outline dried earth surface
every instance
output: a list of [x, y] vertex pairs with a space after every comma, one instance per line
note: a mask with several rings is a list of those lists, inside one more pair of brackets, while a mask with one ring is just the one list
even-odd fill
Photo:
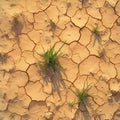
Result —
[[[0, 120], [120, 120], [120, 0], [0, 0]], [[64, 42], [65, 44], [61, 51], [61, 54], [59, 58], [60, 63], [64, 69], [64, 73], [56, 73], [53, 79], [46, 84], [45, 79], [49, 79], [44, 75], [42, 75], [42, 69], [38, 69], [36, 64], [43, 59], [38, 54], [43, 54], [43, 48], [46, 50], [55, 44], [56, 51]], [[82, 89], [85, 83], [92, 86], [91, 87], [88, 92], [93, 95], [87, 99], [86, 104], [88, 112], [85, 111], [77, 105], [71, 109], [68, 105], [71, 102], [77, 101], [77, 97], [75, 93], [75, 88]], [[100, 32], [100, 39], [96, 38], [93, 32], [93, 27], [98, 25]], [[54, 81], [59, 81], [62, 87], [53, 89]]]

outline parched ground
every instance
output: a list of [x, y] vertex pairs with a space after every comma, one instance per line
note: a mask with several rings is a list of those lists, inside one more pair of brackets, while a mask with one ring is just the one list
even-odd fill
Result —
[[[120, 120], [120, 0], [0, 0], [0, 120]], [[44, 78], [41, 74], [43, 69], [38, 69], [35, 64], [42, 59], [38, 54], [43, 54], [42, 46], [46, 50], [55, 44], [55, 48], [57, 51], [64, 42], [65, 44], [61, 51], [61, 55], [59, 60], [64, 69], [64, 73], [58, 73], [54, 79], [46, 84]], [[76, 102], [78, 98], [74, 92], [75, 88], [82, 89], [85, 83], [91, 86], [88, 93], [93, 95], [87, 99], [86, 104], [88, 111], [89, 112], [82, 110], [81, 106], [76, 105], [72, 109], [67, 105], [71, 102]], [[62, 81], [65, 85], [65, 87], [61, 87], [52, 92], [52, 87], [58, 79]], [[100, 31], [100, 39], [96, 39], [92, 29], [97, 25]]]

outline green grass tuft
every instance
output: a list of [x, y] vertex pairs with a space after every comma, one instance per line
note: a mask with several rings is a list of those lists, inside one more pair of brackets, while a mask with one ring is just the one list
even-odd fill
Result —
[[57, 93], [61, 99], [60, 91], [60, 87], [65, 88], [65, 84], [62, 77], [62, 73], [65, 74], [64, 71], [64, 69], [59, 62], [58, 57], [60, 56], [60, 52], [63, 47], [65, 43], [64, 42], [58, 50], [55, 50], [55, 44], [47, 50], [45, 51], [44, 47], [43, 49], [44, 53], [42, 55], [38, 53], [38, 55], [42, 57], [43, 59], [43, 60], [38, 62], [37, 64], [36, 62], [36, 65], [39, 69], [39, 71], [38, 71], [45, 81], [46, 83], [51, 82], [52, 88], [52, 95], [54, 92], [58, 92]]
[[60, 65], [58, 61], [58, 57], [60, 54], [60, 52], [61, 50], [64, 45], [64, 43], [56, 52], [55, 49], [55, 45], [52, 46], [52, 48], [51, 46], [49, 50], [45, 51], [43, 47], [44, 53], [42, 56], [44, 59], [44, 63], [46, 66], [47, 67], [51, 70], [55, 72], [56, 71], [56, 67], [60, 66]]
[[85, 83], [81, 91], [78, 89], [76, 89], [76, 94], [78, 98], [78, 105], [82, 104], [87, 111], [86, 102], [85, 104], [86, 98], [91, 96], [92, 95], [88, 94], [88, 90], [90, 89], [90, 85], [87, 85], [85, 89]]
[[80, 107], [82, 105], [84, 107], [85, 111], [89, 112], [88, 111], [86, 105], [86, 100], [88, 97], [92, 97], [92, 95], [88, 94], [88, 90], [92, 87], [89, 85], [88, 84], [85, 88], [85, 82], [84, 85], [81, 91], [78, 89], [77, 88], [75, 93], [78, 98], [78, 101], [76, 102], [71, 102], [68, 104], [72, 109], [76, 103], [77, 105], [78, 103], [78, 107]]

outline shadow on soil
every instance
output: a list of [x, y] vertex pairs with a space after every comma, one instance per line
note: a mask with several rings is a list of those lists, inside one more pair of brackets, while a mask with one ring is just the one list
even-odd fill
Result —
[[57, 92], [58, 95], [61, 99], [60, 89], [63, 88], [65, 89], [66, 87], [65, 83], [62, 76], [64, 76], [62, 75], [66, 76], [65, 72], [65, 68], [64, 70], [61, 66], [56, 66], [55, 69], [56, 70], [54, 70], [50, 68], [46, 65], [40, 66], [42, 65], [38, 65], [39, 69], [39, 72], [46, 84], [47, 85], [49, 83], [51, 83], [52, 89], [52, 94], [54, 94], [54, 92]]
[[23, 24], [20, 22], [19, 17], [20, 16], [16, 16], [13, 18], [11, 30], [14, 34], [17, 40], [19, 41], [19, 33], [20, 35], [23, 28]]
[[91, 120], [88, 110], [81, 104], [77, 106], [79, 107], [78, 108], [75, 114], [75, 117], [71, 120]]

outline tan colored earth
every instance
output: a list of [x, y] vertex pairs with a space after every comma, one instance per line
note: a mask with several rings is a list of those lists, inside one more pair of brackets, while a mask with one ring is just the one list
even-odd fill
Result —
[[[0, 120], [120, 120], [120, 0], [0, 0]], [[43, 48], [46, 50], [55, 44], [55, 48], [57, 51], [63, 43], [65, 43], [61, 51], [60, 57], [58, 58], [60, 63], [64, 69], [64, 73], [56, 72], [53, 79], [47, 78], [42, 69], [38, 68], [35, 64], [43, 59], [37, 54], [44, 54]], [[71, 102], [76, 102], [78, 99], [75, 93], [75, 88], [82, 89], [85, 84], [92, 85], [88, 92], [88, 93], [93, 95], [87, 98], [86, 104], [87, 108], [87, 112], [80, 109], [78, 105], [77, 105], [71, 109], [68, 104]], [[99, 25], [101, 41], [96, 40], [93, 32], [93, 28], [95, 25]], [[50, 80], [47, 83], [46, 80]]]

